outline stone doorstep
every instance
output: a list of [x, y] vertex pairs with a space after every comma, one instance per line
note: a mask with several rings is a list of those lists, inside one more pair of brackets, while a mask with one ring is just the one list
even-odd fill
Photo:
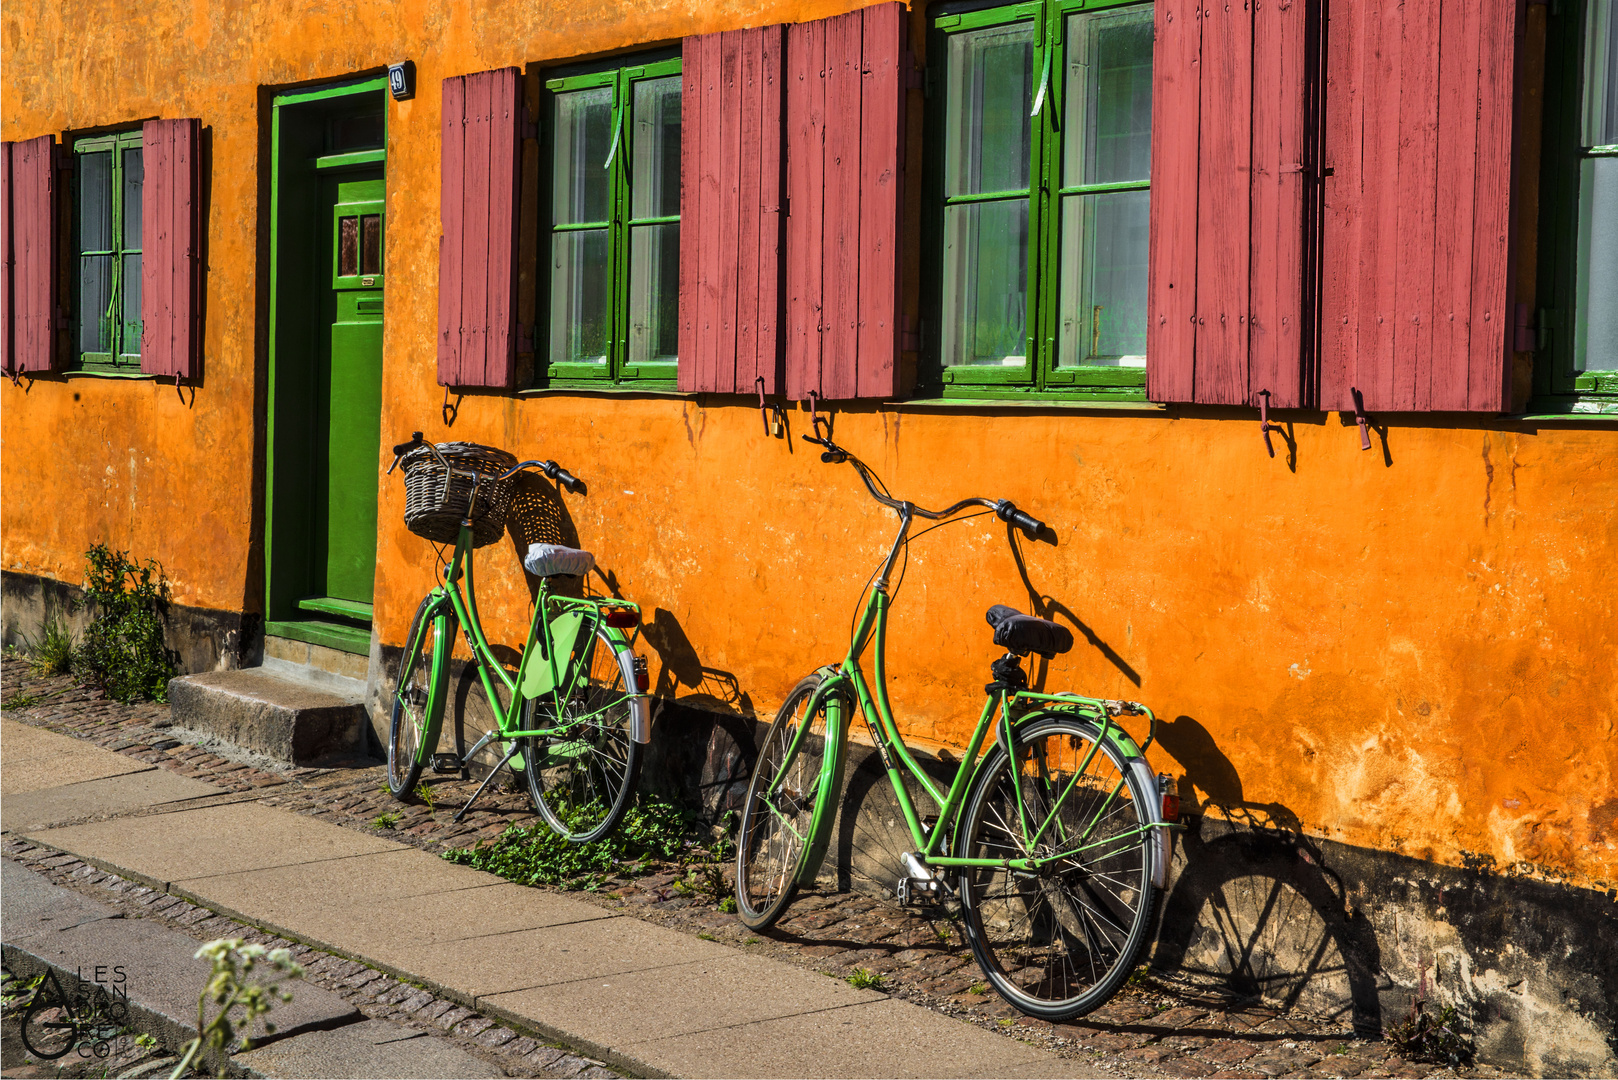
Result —
[[336, 693], [330, 686], [262, 668], [207, 672], [179, 677], [169, 682], [172, 721], [176, 726], [202, 732], [280, 761], [302, 764], [353, 752], [361, 745], [362, 726], [368, 723], [362, 693]]

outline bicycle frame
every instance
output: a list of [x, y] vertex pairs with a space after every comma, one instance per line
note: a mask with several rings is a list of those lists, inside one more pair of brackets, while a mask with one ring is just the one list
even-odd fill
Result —
[[[471, 524], [463, 523], [442, 583], [428, 595], [447, 602], [464, 629], [477, 671], [498, 723], [465, 756], [469, 758], [494, 738], [555, 737], [590, 719], [590, 714], [570, 716], [556, 726], [523, 727], [518, 718], [526, 702], [549, 697], [554, 717], [565, 717], [565, 705], [588, 675], [588, 663], [598, 630], [604, 629], [613, 644], [631, 694], [634, 741], [644, 743], [648, 734], [649, 707], [635, 678], [633, 663], [623, 661], [631, 642], [618, 628], [604, 625], [602, 607], [620, 607], [639, 611], [638, 605], [628, 601], [553, 596], [547, 579], [542, 578], [518, 669], [514, 676], [497, 661], [481, 624], [476, 598]], [[428, 689], [430, 726], [417, 746], [417, 762], [426, 764], [436, 746], [448, 687], [450, 650], [454, 643], [442, 602], [417, 632], [434, 634], [434, 656], [445, 660], [431, 666]], [[564, 641], [552, 632], [566, 612], [577, 612], [581, 618]], [[505, 688], [510, 700], [502, 712], [495, 682]], [[524, 686], [546, 686], [542, 694], [524, 694]], [[418, 656], [415, 639], [406, 642], [407, 655]], [[581, 636], [589, 642], [581, 657], [576, 644]], [[531, 671], [534, 663], [546, 664], [547, 670]], [[401, 687], [413, 672], [402, 672]]]
[[[1146, 742], [1138, 746], [1112, 716], [1128, 704], [1065, 694], [991, 688], [948, 790], [942, 792], [912, 756], [899, 731], [888, 696], [885, 653], [890, 598], [887, 581], [912, 523], [908, 513], [901, 512], [901, 528], [880, 576], [873, 587], [842, 664], [821, 669], [826, 677], [811, 701], [809, 716], [819, 707], [825, 708], [827, 750], [821, 772], [822, 789], [834, 796], [817, 798], [809, 829], [811, 841], [797, 883], [812, 884], [826, 852], [842, 776], [850, 724], [842, 709], [851, 697], [859, 705], [915, 846], [914, 853], [928, 866], [944, 868], [993, 867], [1034, 873], [1049, 863], [1089, 853], [1102, 844], [1127, 846], [1150, 832], [1157, 837], [1158, 860], [1153, 874], [1160, 886], [1167, 866], [1167, 829], [1177, 827], [1161, 820], [1161, 805], [1150, 799], [1140, 826], [1087, 844], [1091, 831], [1128, 784], [1123, 775], [1083, 832], [1058, 854], [1036, 858], [1006, 859], [956, 857], [940, 850], [948, 825], [956, 822], [986, 754], [984, 746], [992, 726], [1008, 751], [1013, 745], [1013, 703], [1028, 703], [1036, 708], [1017, 717], [1020, 724], [1046, 715], [1079, 717], [1099, 724], [1099, 735], [1063, 793], [1064, 798], [1091, 762], [1103, 739], [1111, 741], [1152, 795], [1157, 791], [1156, 778], [1144, 761], [1143, 750], [1155, 741], [1157, 718], [1147, 707], [1129, 704], [1129, 710], [1149, 717], [1151, 726]], [[930, 830], [920, 819], [903, 778], [908, 773], [940, 810]], [[1026, 804], [1019, 798], [1028, 850], [1051, 829], [1056, 809], [1039, 824], [1026, 819]], [[803, 723], [783, 757], [783, 773], [773, 779], [768, 792], [773, 795], [811, 724]], [[868, 646], [873, 648], [874, 693], [859, 662]], [[1013, 783], [1020, 783], [1020, 770], [1013, 769]]]

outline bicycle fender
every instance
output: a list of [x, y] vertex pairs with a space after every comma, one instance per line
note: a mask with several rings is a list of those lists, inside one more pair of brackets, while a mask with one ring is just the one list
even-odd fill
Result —
[[848, 696], [844, 691], [847, 680], [834, 669], [821, 669], [815, 673], [825, 675], [825, 680], [816, 692], [816, 702], [824, 701], [826, 710], [828, 747], [822, 766], [822, 789], [830, 792], [830, 797], [820, 800], [810, 824], [810, 842], [801, 861], [796, 881], [799, 886], [812, 885], [818, 874], [830, 844], [832, 829], [842, 791], [847, 742], [846, 734], [849, 721]]
[[638, 744], [645, 745], [650, 742], [651, 726], [651, 695], [639, 691], [637, 674], [635, 670], [635, 655], [628, 637], [618, 628], [607, 627], [607, 636], [613, 646], [626, 688], [630, 689], [631, 729], [632, 740]]

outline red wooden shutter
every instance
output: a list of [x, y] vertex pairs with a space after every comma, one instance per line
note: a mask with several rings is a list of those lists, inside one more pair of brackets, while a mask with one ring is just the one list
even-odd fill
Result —
[[510, 389], [514, 384], [517, 346], [516, 313], [519, 146], [522, 104], [518, 68], [511, 67], [443, 80], [438, 367], [438, 383], [458, 387], [480, 386]]
[[14, 370], [13, 311], [14, 262], [12, 244], [12, 159], [14, 142], [0, 142], [0, 363], [7, 374]]
[[1148, 305], [1147, 393], [1153, 401], [1248, 405], [1267, 390], [1271, 406], [1296, 407], [1311, 404], [1304, 298], [1306, 271], [1305, 229], [1312, 72], [1310, 19], [1304, 0], [1282, 0], [1255, 4], [1160, 0], [1155, 7], [1155, 32]]
[[787, 37], [787, 336], [785, 352], [786, 396], [799, 400], [814, 391], [827, 398], [892, 397], [898, 390], [900, 287], [899, 241], [903, 195], [904, 121], [907, 67], [905, 6], [887, 3], [827, 19], [790, 26]]
[[1327, 409], [1352, 410], [1358, 390], [1365, 409], [1385, 411], [1465, 410], [1495, 412], [1509, 408], [1511, 283], [1512, 113], [1521, 4], [1460, 0], [1405, 5], [1384, 0], [1335, 0], [1328, 34], [1325, 163], [1331, 174], [1325, 181], [1320, 405]]
[[58, 217], [56, 198], [54, 137], [48, 135], [25, 141], [4, 144], [6, 192], [5, 282], [0, 285], [6, 311], [4, 370], [9, 374], [52, 370], [56, 352], [56, 326], [59, 310], [55, 261]]
[[682, 87], [680, 303], [678, 386], [683, 391], [754, 393], [761, 377], [765, 393], [779, 393], [779, 277], [782, 185], [781, 124], [784, 27], [779, 25], [686, 38], [682, 52]]
[[180, 379], [194, 377], [201, 347], [201, 284], [200, 261], [201, 227], [199, 169], [200, 123], [197, 119], [149, 120], [143, 126], [142, 254], [141, 259], [141, 372]]

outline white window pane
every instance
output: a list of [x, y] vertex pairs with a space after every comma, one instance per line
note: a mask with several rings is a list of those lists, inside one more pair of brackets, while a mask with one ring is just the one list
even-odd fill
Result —
[[629, 344], [630, 362], [635, 363], [652, 361], [673, 362], [677, 352], [678, 324], [679, 224], [675, 223], [636, 226], [632, 231], [630, 278]]
[[609, 214], [610, 176], [605, 166], [612, 149], [612, 91], [610, 86], [557, 94], [554, 101], [553, 220], [553, 224], [577, 224], [605, 222]]
[[1149, 192], [1143, 190], [1066, 196], [1062, 206], [1061, 313], [1057, 363], [1067, 365], [1145, 366], [1148, 223]]
[[141, 148], [127, 148], [122, 151], [123, 176], [122, 195], [123, 248], [127, 250], [139, 250], [142, 246], [143, 174], [143, 157]]
[[1064, 166], [1064, 184], [1096, 184], [1142, 181], [1149, 179], [1153, 29], [1152, 10], [1148, 7], [1113, 13], [1072, 15], [1068, 18]]
[[1034, 31], [1031, 24], [1025, 23], [951, 35], [948, 44], [945, 190], [949, 196], [1027, 189], [1030, 163], [1030, 111], [1033, 92]]
[[1618, 371], [1618, 157], [1592, 157], [1581, 162], [1579, 247], [1580, 265], [1576, 352], [1580, 359], [1578, 366], [1583, 371]]
[[550, 362], [555, 363], [579, 362], [605, 363], [610, 331], [610, 282], [607, 229], [593, 229], [553, 233], [550, 302]]
[[634, 155], [630, 181], [632, 189], [632, 215], [636, 218], [677, 216], [680, 212], [680, 166], [681, 78], [674, 76], [637, 82], [634, 87]]
[[1590, 0], [1586, 23], [1584, 142], [1585, 147], [1618, 145], [1618, 12], [1614, 0]]
[[944, 281], [942, 343], [943, 362], [948, 365], [1016, 366], [1026, 363], [1028, 202], [1018, 199], [947, 207], [945, 211]]
[[79, 178], [80, 251], [111, 251], [113, 246], [112, 200], [112, 155], [108, 152], [78, 154]]

